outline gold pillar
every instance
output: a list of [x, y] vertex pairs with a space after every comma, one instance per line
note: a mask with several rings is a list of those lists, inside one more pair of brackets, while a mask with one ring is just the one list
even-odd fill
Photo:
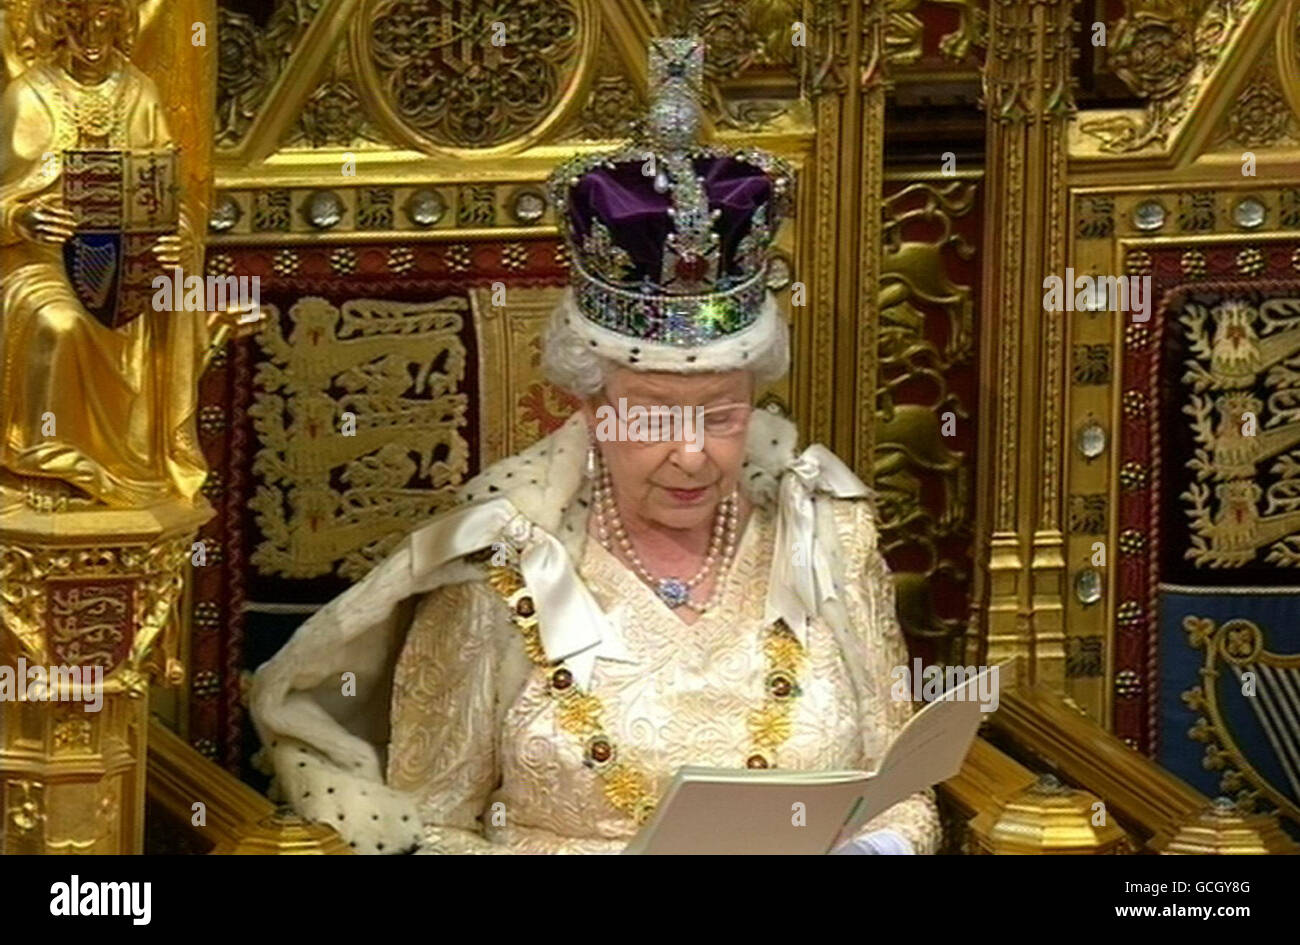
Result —
[[995, 0], [992, 5], [984, 88], [988, 140], [984, 245], [989, 249], [980, 310], [988, 314], [987, 341], [981, 359], [981, 383], [987, 411], [980, 428], [979, 452], [994, 459], [985, 482], [980, 484], [979, 524], [981, 569], [976, 595], [987, 615], [988, 662], [1025, 656], [1033, 678], [1059, 691], [1064, 687], [1065, 651], [1063, 598], [1066, 580], [1061, 514], [1063, 369], [1065, 354], [1062, 315], [1043, 310], [1043, 278], [1064, 271], [1066, 228], [1065, 150], [1067, 125], [1074, 110], [1070, 73], [1072, 55], [1072, 0]]
[[[0, 853], [142, 853], [149, 684], [181, 682], [179, 603], [196, 529], [213, 513], [198, 490], [204, 474], [194, 421], [195, 387], [212, 338], [224, 336], [223, 313], [160, 311], [108, 283], [99, 301], [117, 299], [111, 312], [90, 311], [84, 275], [72, 283], [59, 241], [18, 222], [44, 202], [58, 200], [75, 225], [93, 230], [92, 215], [73, 215], [69, 195], [91, 191], [65, 185], [79, 165], [68, 152], [123, 154], [116, 168], [165, 145], [179, 147], [180, 223], [148, 201], [125, 196], [157, 185], [156, 171], [97, 181], [100, 212], [109, 192], [113, 221], [122, 245], [107, 257], [122, 263], [121, 282], [138, 264], [167, 269], [164, 235], [175, 242], [184, 271], [198, 275], [208, 207], [217, 38], [214, 0], [128, 0], [106, 25], [71, 19], [89, 9], [69, 4], [70, 17], [27, 18], [30, 0], [7, 7], [4, 68], [17, 92], [5, 100], [14, 139], [0, 144], [15, 162], [0, 198], [0, 353], [0, 433], [0, 688]], [[153, 258], [125, 237], [144, 233], [159, 243], [145, 244]], [[92, 33], [107, 55], [88, 57], [85, 40]], [[152, 116], [165, 115], [169, 134], [162, 141]], [[132, 61], [146, 76], [125, 68]]]
[[[178, 657], [180, 629], [177, 605], [194, 534], [210, 510], [179, 502], [150, 509], [44, 513], [26, 509], [10, 510], [0, 518], [0, 667], [23, 669], [13, 693], [0, 700], [0, 805], [5, 817], [0, 832], [0, 853], [142, 853], [148, 690], [151, 679], [177, 684], [184, 672]], [[80, 695], [68, 678], [56, 681], [45, 671], [53, 665], [61, 670], [102, 668], [102, 693], [85, 690], [94, 683], [79, 673]], [[49, 681], [45, 692], [28, 684], [38, 682], [37, 666]]]
[[877, 298], [881, 260], [880, 233], [884, 112], [886, 92], [883, 47], [885, 5], [883, 0], [871, 0], [858, 4], [815, 3], [811, 9], [818, 46], [809, 58], [808, 90], [812, 103], [817, 142], [812, 171], [812, 186], [801, 237], [812, 257], [811, 304], [816, 311], [834, 315], [813, 319], [809, 328], [800, 330], [801, 317], [795, 309], [796, 344], [810, 345], [812, 357], [796, 359], [812, 366], [809, 371], [796, 366], [796, 392], [812, 408], [802, 431], [808, 440], [826, 442], [865, 479], [872, 477], [876, 402], [876, 350]]

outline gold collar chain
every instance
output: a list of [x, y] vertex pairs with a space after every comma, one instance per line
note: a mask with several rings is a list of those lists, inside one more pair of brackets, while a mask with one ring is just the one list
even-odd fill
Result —
[[[585, 740], [584, 763], [602, 779], [604, 793], [610, 804], [642, 825], [654, 811], [656, 798], [651, 792], [651, 780], [644, 772], [620, 757], [620, 752], [606, 729], [603, 703], [595, 696], [578, 688], [564, 661], [549, 662], [542, 646], [534, 604], [519, 571], [511, 567], [487, 566], [488, 583], [505, 600], [530, 660], [547, 673], [547, 690], [556, 703], [556, 717], [562, 729]], [[801, 693], [798, 677], [805, 656], [802, 645], [784, 622], [778, 619], [764, 633], [763, 646], [768, 663], [763, 706], [749, 711], [747, 721], [753, 748], [744, 760], [745, 768], [776, 768], [777, 749], [792, 735], [794, 702]]]
[[56, 89], [66, 118], [71, 120], [81, 138], [78, 144], [87, 139], [108, 139], [110, 146], [120, 143], [124, 112], [125, 72], [116, 69], [101, 84], [89, 86], [84, 85], [66, 74], [59, 74]]

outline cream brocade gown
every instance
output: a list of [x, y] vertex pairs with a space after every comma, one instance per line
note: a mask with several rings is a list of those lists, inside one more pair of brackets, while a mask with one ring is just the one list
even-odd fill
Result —
[[[584, 765], [584, 740], [560, 728], [546, 675], [529, 661], [505, 603], [484, 581], [441, 587], [421, 600], [395, 672], [389, 763], [390, 786], [415, 793], [424, 825], [424, 853], [617, 853], [634, 834], [636, 823], [606, 800], [600, 777]], [[772, 510], [754, 507], [717, 606], [692, 625], [683, 624], [634, 573], [593, 540], [586, 541], [579, 572], [603, 609], [623, 604], [623, 635], [632, 663], [597, 660], [590, 690], [604, 705], [603, 719], [620, 757], [647, 775], [658, 798], [681, 765], [741, 767], [754, 749], [746, 717], [763, 705], [768, 662], [760, 642], [775, 529]], [[866, 502], [835, 502], [835, 518], [843, 548], [847, 548], [845, 602], [853, 629], [853, 646], [873, 689], [858, 707], [835, 633], [819, 619], [811, 624], [789, 736], [775, 753], [778, 767], [797, 769], [854, 769], [870, 767], [913, 712], [913, 704], [889, 699], [890, 670], [908, 661], [895, 616], [892, 582], [876, 546], [872, 515]], [[895, 805], [863, 830], [892, 829], [908, 839], [918, 854], [936, 852], [940, 822], [929, 790]]]

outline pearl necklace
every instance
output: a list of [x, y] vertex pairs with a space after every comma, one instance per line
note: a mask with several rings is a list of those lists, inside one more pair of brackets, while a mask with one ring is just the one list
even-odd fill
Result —
[[614, 537], [627, 560], [641, 579], [653, 588], [659, 597], [671, 608], [686, 606], [702, 615], [714, 606], [720, 596], [723, 584], [720, 574], [708, 599], [702, 604], [692, 603], [689, 592], [701, 583], [719, 562], [720, 550], [723, 567], [733, 558], [736, 547], [738, 512], [738, 503], [735, 490], [719, 503], [708, 550], [701, 567], [693, 577], [684, 581], [678, 577], [657, 578], [651, 574], [636, 552], [618, 513], [609, 472], [602, 463], [601, 475], [593, 482], [593, 502], [595, 506], [597, 533], [602, 545], [613, 554], [609, 532], [611, 522]]

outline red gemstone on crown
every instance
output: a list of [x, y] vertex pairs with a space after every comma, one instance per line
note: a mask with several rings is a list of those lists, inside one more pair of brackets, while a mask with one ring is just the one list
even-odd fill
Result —
[[677, 279], [693, 283], [701, 282], [708, 271], [708, 264], [705, 258], [696, 254], [684, 254], [678, 258], [674, 270], [674, 274]]

